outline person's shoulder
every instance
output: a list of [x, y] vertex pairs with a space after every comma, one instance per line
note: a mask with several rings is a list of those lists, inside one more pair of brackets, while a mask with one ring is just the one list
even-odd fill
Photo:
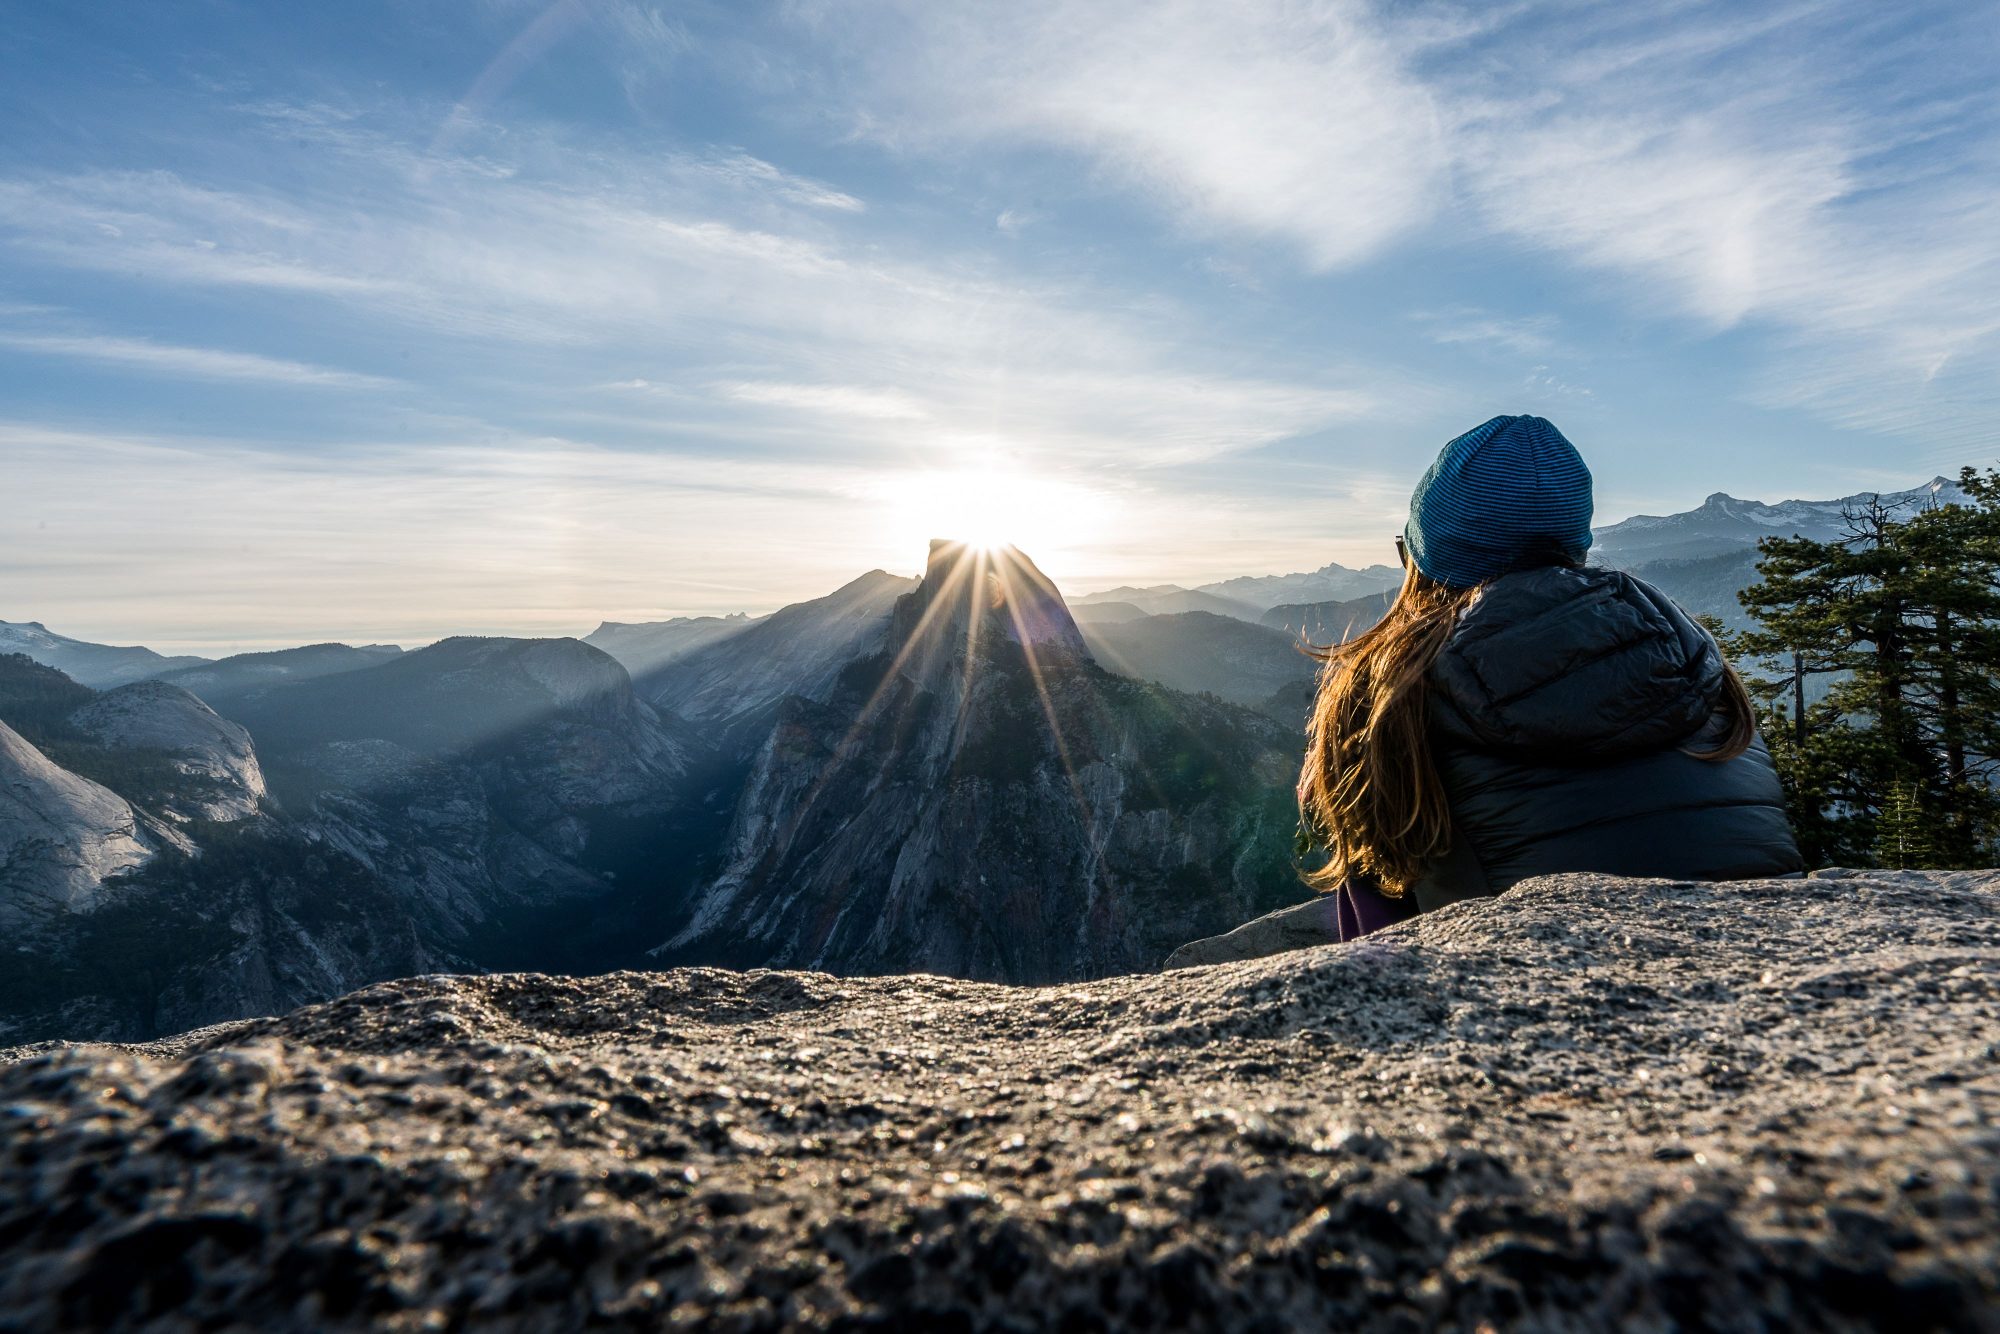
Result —
[[1571, 619], [1593, 607], [1631, 600], [1637, 592], [1624, 572], [1595, 567], [1556, 565], [1511, 571], [1482, 584], [1461, 614], [1451, 642], [1454, 648], [1468, 649], [1491, 637], [1504, 635], [1524, 623]]
[[1443, 735], [1488, 749], [1602, 754], [1659, 744], [1666, 729], [1676, 743], [1711, 712], [1724, 668], [1714, 640], [1663, 593], [1626, 572], [1602, 567], [1562, 566], [1515, 571], [1491, 581], [1468, 607], [1428, 673], [1432, 725]]
[[1536, 617], [1567, 612], [1566, 618], [1589, 618], [1593, 612], [1624, 608], [1680, 629], [1683, 622], [1692, 625], [1692, 619], [1665, 592], [1636, 575], [1613, 567], [1582, 565], [1554, 565], [1511, 571], [1483, 585], [1460, 620], [1475, 638], [1483, 632]]
[[1597, 565], [1558, 563], [1512, 570], [1489, 581], [1481, 589], [1481, 599], [1562, 601], [1599, 591], [1622, 591], [1642, 584], [1635, 576], [1616, 568]]

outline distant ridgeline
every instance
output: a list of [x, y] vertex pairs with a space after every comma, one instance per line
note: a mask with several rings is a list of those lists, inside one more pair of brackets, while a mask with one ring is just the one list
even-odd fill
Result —
[[[939, 543], [920, 579], [871, 572], [826, 596], [772, 614], [604, 624], [585, 639], [451, 639], [417, 650], [325, 644], [208, 662], [66, 639], [37, 623], [0, 623], [0, 922], [13, 949], [0, 977], [0, 1045], [46, 1038], [137, 1038], [314, 1001], [380, 978], [443, 970], [600, 971], [696, 963], [1054, 983], [1150, 968], [1175, 946], [1303, 897], [1290, 861], [1293, 784], [1316, 663], [1301, 647], [1347, 639], [1380, 618], [1401, 576], [1388, 566], [1105, 591], [1068, 602], [1026, 556]], [[1838, 539], [1868, 499], [1764, 505], [1717, 496], [1687, 515], [1635, 518], [1600, 531], [1594, 558], [1627, 566], [1731, 627], [1749, 625], [1736, 594], [1757, 579], [1758, 538]], [[1884, 834], [1900, 849], [1942, 792], [1920, 736], [1889, 743], [1900, 767], [1824, 779], [1825, 757], [1861, 704], [1805, 722], [1820, 748], [1775, 741], [1801, 809], [1843, 819], [1841, 851]], [[1878, 505], [1889, 514], [1967, 498], [1943, 480]], [[1793, 726], [1773, 685], [1771, 731]], [[1901, 804], [1869, 806], [1869, 780]], [[1985, 836], [1968, 815], [1957, 848]]]
[[1712, 494], [1698, 509], [1668, 516], [1639, 516], [1596, 530], [1592, 561], [1630, 571], [1665, 591], [1691, 612], [1718, 618], [1731, 628], [1747, 628], [1753, 619], [1738, 600], [1739, 593], [1757, 582], [1758, 542], [1770, 538], [1800, 538], [1827, 543], [1848, 536], [1857, 517], [1876, 507], [1891, 515], [1907, 516], [1936, 505], [1965, 503], [1968, 498], [1959, 481], [1939, 476], [1922, 486], [1894, 493], [1863, 493], [1828, 501], [1786, 501], [1776, 504], [1740, 500], [1723, 493]]
[[921, 580], [871, 573], [827, 596], [766, 617], [602, 627], [594, 636], [641, 666], [637, 681], [611, 654], [581, 640], [451, 639], [413, 652], [324, 646], [180, 667], [164, 677], [94, 690], [22, 654], [0, 657], [0, 912], [14, 960], [0, 975], [0, 1041], [141, 1037], [325, 998], [371, 980], [437, 970], [524, 969], [589, 972], [687, 962], [871, 972], [931, 971], [1026, 983], [1150, 969], [1174, 946], [1299, 897], [1288, 856], [1296, 730], [1224, 701], [1112, 674], [1093, 660], [1059, 593], [1024, 556], [940, 545]]

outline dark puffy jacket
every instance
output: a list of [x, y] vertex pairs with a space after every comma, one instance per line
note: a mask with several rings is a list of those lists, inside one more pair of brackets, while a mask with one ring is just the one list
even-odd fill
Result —
[[1724, 659], [1712, 638], [1664, 594], [1620, 571], [1552, 567], [1511, 573], [1490, 583], [1466, 611], [1430, 674], [1431, 741], [1454, 817], [1453, 853], [1415, 886], [1418, 905], [1428, 909], [1468, 895], [1497, 893], [1530, 876], [1567, 871], [1714, 880], [1749, 878], [1797, 871], [1802, 861], [1783, 809], [1781, 787], [1761, 738], [1740, 757], [1717, 763], [1688, 755], [1723, 732]]

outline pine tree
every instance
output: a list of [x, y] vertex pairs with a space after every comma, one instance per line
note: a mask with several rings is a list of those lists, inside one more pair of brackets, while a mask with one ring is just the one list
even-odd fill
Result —
[[1911, 643], [1907, 703], [1912, 729], [1933, 754], [1934, 786], [1919, 799], [1943, 817], [1930, 835], [1937, 864], [1966, 866], [1983, 862], [2000, 817], [1995, 781], [2000, 764], [2000, 488], [1991, 474], [1984, 478], [1967, 469], [1960, 480], [1974, 504], [1933, 507], [1910, 518], [1900, 536], [1914, 563], [1913, 595], [1924, 611]]
[[1898, 783], [1885, 794], [1875, 822], [1875, 839], [1872, 851], [1874, 863], [1884, 867], [1902, 869], [1932, 866], [1938, 854], [1931, 832], [1930, 821], [1914, 786]]
[[1747, 676], [1809, 861], [1909, 865], [1969, 865], [1989, 862], [2000, 811], [1994, 788], [2000, 747], [2000, 475], [1966, 471], [1960, 478], [1971, 503], [1930, 505], [1901, 514], [1873, 499], [1847, 513], [1847, 533], [1832, 542], [1777, 537], [1760, 542], [1759, 582], [1740, 595], [1760, 626], [1734, 639], [1734, 651], [1752, 667]]

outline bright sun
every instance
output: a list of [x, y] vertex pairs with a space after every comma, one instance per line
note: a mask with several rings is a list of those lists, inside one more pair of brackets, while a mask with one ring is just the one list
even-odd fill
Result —
[[889, 518], [898, 544], [919, 548], [931, 538], [953, 539], [988, 549], [1012, 545], [1039, 561], [1100, 539], [1107, 508], [1100, 494], [1071, 483], [994, 470], [913, 473], [893, 480], [885, 488]]

